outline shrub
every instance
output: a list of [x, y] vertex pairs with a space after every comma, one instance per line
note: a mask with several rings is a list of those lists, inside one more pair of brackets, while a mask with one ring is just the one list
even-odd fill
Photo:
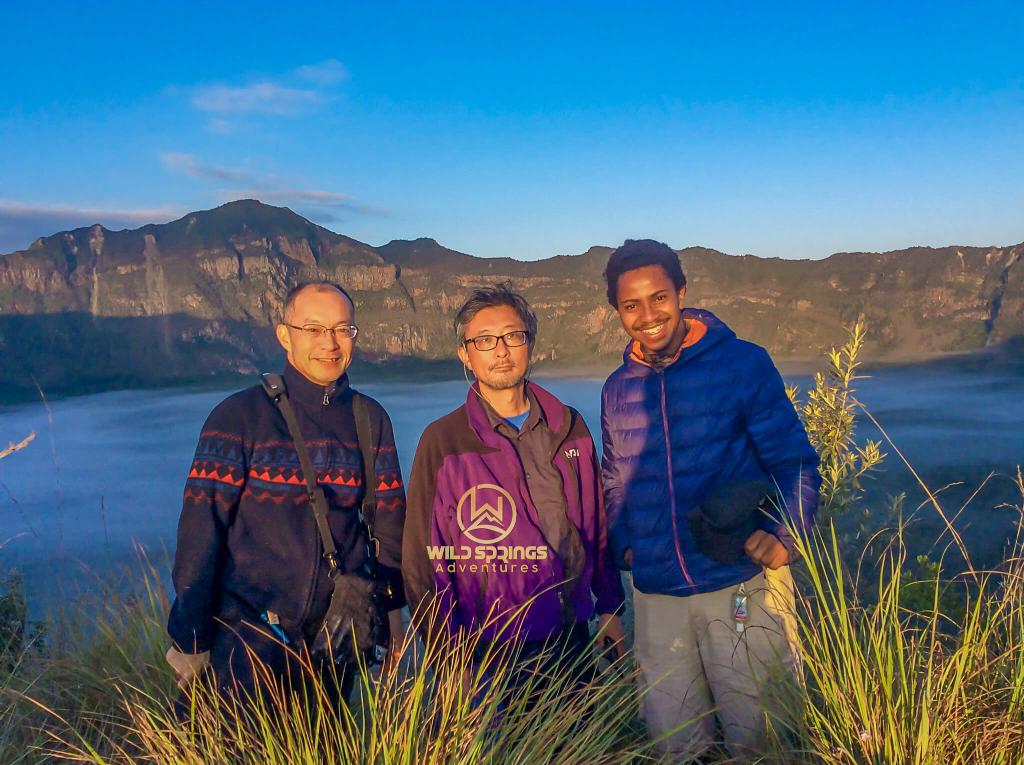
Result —
[[21, 661], [26, 652], [34, 650], [38, 651], [42, 649], [44, 632], [42, 624], [28, 619], [28, 611], [21, 576], [15, 572], [7, 575], [6, 579], [0, 582], [0, 677], [9, 676]]
[[866, 334], [864, 322], [859, 319], [847, 332], [847, 342], [840, 347], [832, 347], [827, 354], [828, 365], [825, 371], [817, 372], [805, 403], [800, 402], [798, 389], [794, 386], [787, 386], [787, 392], [804, 424], [810, 441], [819, 455], [822, 480], [819, 519], [824, 521], [848, 511], [861, 496], [861, 480], [879, 466], [885, 457], [878, 442], [868, 440], [862, 447], [855, 443], [857, 409], [861, 406], [855, 395], [854, 381], [864, 378], [857, 374]]

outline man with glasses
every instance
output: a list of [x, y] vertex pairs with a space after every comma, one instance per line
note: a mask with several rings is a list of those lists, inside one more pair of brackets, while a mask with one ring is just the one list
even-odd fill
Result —
[[606, 531], [595, 449], [583, 417], [528, 378], [538, 321], [524, 298], [504, 285], [475, 290], [454, 318], [458, 358], [475, 379], [462, 406], [428, 426], [421, 437], [412, 468], [403, 552], [403, 571], [409, 603], [426, 639], [445, 640], [482, 630], [483, 643], [516, 641], [527, 659], [549, 646], [567, 664], [585, 656], [590, 644], [588, 621], [598, 613], [600, 635], [621, 650], [622, 628], [618, 614], [624, 600], [621, 581], [606, 552]]
[[[315, 641], [333, 592], [324, 540], [315, 517], [299, 454], [284, 415], [260, 384], [228, 397], [212, 411], [203, 428], [184, 492], [173, 575], [176, 596], [167, 627], [174, 646], [166, 654], [183, 688], [201, 671], [211, 665], [220, 690], [252, 692], [262, 671], [295, 684], [297, 665], [289, 657], [302, 654]], [[288, 292], [276, 336], [285, 352], [284, 388], [327, 506], [327, 523], [340, 569], [346, 573], [364, 570], [371, 555], [368, 533], [358, 510], [370, 481], [374, 483], [376, 504], [373, 526], [378, 561], [377, 576], [388, 579], [393, 595], [389, 603], [393, 650], [402, 630], [398, 610], [404, 603], [400, 575], [405, 496], [390, 419], [379, 403], [365, 397], [375, 464], [365, 466], [358, 441], [352, 391], [347, 374], [357, 334], [352, 300], [342, 287], [328, 281], [301, 284]], [[352, 673], [341, 671], [341, 682], [327, 688], [341, 700], [347, 693]]]

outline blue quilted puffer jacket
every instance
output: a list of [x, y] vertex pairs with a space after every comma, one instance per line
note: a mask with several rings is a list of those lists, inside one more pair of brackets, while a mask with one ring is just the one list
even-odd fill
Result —
[[[783, 381], [765, 348], [737, 338], [734, 332], [707, 310], [685, 308], [684, 318], [704, 324], [707, 332], [661, 372], [640, 360], [632, 345], [625, 350], [624, 363], [607, 380], [602, 391], [603, 479], [612, 554], [620, 568], [626, 569], [625, 550], [632, 549], [633, 586], [645, 593], [687, 595], [721, 589], [748, 580], [762, 570], [748, 558], [728, 566], [701, 555], [690, 530], [688, 516], [716, 486], [733, 481], [763, 479], [776, 486], [783, 509], [803, 530], [810, 527], [817, 508], [820, 481], [817, 456], [785, 392]], [[765, 516], [761, 528], [776, 535], [791, 552], [795, 542], [781, 521]]]

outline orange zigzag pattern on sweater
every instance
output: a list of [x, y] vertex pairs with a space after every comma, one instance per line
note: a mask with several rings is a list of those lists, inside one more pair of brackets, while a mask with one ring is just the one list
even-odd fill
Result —
[[214, 469], [208, 470], [193, 467], [188, 474], [188, 479], [211, 480], [228, 484], [236, 487], [244, 485], [244, 478], [234, 479], [232, 478], [228, 470], [222, 475]]
[[[258, 473], [255, 469], [250, 469], [248, 476], [254, 479], [273, 483], [297, 485], [305, 485], [305, 480], [300, 477], [299, 473], [295, 473], [289, 476], [279, 475], [273, 476], [268, 469]], [[362, 481], [359, 476], [353, 475], [347, 479], [342, 475], [333, 477], [329, 476], [318, 477], [317, 482], [325, 484], [340, 485], [352, 487], [358, 487], [362, 485]]]

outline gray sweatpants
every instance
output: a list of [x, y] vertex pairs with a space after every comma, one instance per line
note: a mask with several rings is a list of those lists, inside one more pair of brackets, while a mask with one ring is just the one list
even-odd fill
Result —
[[[766, 711], [772, 708], [770, 688], [777, 680], [794, 677], [797, 655], [792, 614], [793, 593], [791, 573], [785, 568], [771, 573], [771, 592], [762, 573], [744, 584], [748, 599], [748, 617], [742, 632], [737, 631], [734, 616], [734, 596], [739, 586], [684, 597], [643, 593], [633, 588], [635, 619], [635, 652], [647, 689], [643, 699], [643, 715], [653, 740], [665, 737], [658, 745], [661, 752], [687, 756], [701, 753], [716, 741], [723, 741], [731, 756], [744, 759], [761, 751], [766, 728]], [[721, 736], [716, 735], [716, 717]]]

